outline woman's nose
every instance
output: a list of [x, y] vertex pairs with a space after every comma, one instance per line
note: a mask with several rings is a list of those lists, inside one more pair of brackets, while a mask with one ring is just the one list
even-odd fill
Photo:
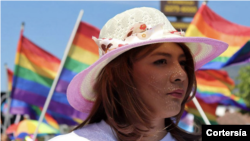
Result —
[[173, 68], [172, 75], [171, 73], [170, 80], [173, 84], [174, 83], [182, 82], [187, 79], [187, 75], [185, 69], [184, 71], [183, 67], [180, 66], [182, 65], [177, 64], [179, 65], [175, 65]]

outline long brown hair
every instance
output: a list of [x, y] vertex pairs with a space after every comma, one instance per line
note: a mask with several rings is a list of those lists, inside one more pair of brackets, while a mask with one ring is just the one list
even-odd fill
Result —
[[[118, 140], [125, 141], [132, 140], [136, 140], [143, 136], [148, 136], [146, 132], [153, 128], [150, 121], [152, 114], [142, 100], [136, 93], [137, 93], [133, 80], [132, 76], [133, 62], [135, 62], [135, 58], [138, 54], [138, 53], [143, 51], [143, 55], [139, 59], [144, 57], [157, 48], [162, 44], [158, 43], [159, 44], [147, 45], [142, 47], [138, 47], [130, 50], [120, 55], [104, 67], [97, 78], [94, 88], [96, 95], [96, 100], [94, 105], [89, 115], [86, 120], [74, 129], [75, 130], [82, 127], [87, 124], [96, 123], [104, 120], [113, 128], [116, 133]], [[166, 130], [177, 140], [197, 140], [201, 137], [200, 134], [194, 134], [188, 133], [177, 126], [180, 119], [184, 111], [185, 103], [192, 99], [194, 95], [190, 96], [189, 94], [193, 91], [195, 95], [197, 85], [195, 76], [194, 67], [194, 61], [191, 53], [189, 49], [185, 44], [181, 43], [176, 43], [182, 48], [187, 60], [187, 65], [185, 69], [189, 79], [188, 88], [185, 97], [181, 105], [181, 111], [175, 116], [170, 118], [166, 118], [165, 121]], [[138, 122], [142, 125], [148, 130], [143, 130], [139, 128], [134, 125], [134, 121]]]

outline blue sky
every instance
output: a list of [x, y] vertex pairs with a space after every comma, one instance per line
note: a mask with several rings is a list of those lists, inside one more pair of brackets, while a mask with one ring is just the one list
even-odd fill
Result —
[[[61, 1], [42, 1], [38, 2], [34, 1], [2, 1], [1, 4], [1, 91], [5, 91], [7, 86], [6, 81], [6, 72], [4, 66], [5, 62], [11, 70], [14, 70], [14, 65], [17, 43], [19, 38], [21, 23], [25, 21], [24, 35], [38, 45], [56, 56], [60, 59], [63, 57], [63, 54], [69, 38], [75, 23], [80, 10], [83, 9], [84, 13], [82, 20], [91, 24], [101, 29], [104, 24], [111, 18], [117, 14], [129, 9], [136, 7], [152, 7], [160, 9], [160, 1], [139, 1], [135, 2], [131, 1], [120, 1], [122, 2], [111, 1], [107, 2], [103, 1], [96, 1], [92, 2], [88, 1], [77, 1], [73, 2]], [[249, 15], [250, 11], [249, 4], [250, 6], [250, 1], [209, 1], [207, 4], [213, 11], [230, 21], [241, 25], [250, 26], [250, 20]], [[189, 22], [191, 19], [187, 19]], [[203, 2], [201, 1], [199, 5]]]

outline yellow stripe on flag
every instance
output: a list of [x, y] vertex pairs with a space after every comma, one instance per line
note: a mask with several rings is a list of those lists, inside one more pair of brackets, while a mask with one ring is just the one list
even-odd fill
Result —
[[[197, 27], [191, 24], [190, 25], [187, 31], [185, 36], [188, 37], [208, 37], [204, 35], [198, 30], [198, 29]], [[229, 46], [227, 50], [223, 52], [220, 56], [223, 57], [230, 57], [234, 55], [241, 47], [237, 46]]]
[[38, 66], [34, 64], [27, 58], [26, 57], [25, 55], [21, 53], [21, 54], [17, 52], [16, 59], [17, 57], [15, 64], [30, 70], [33, 71], [33, 72], [41, 75], [48, 78], [53, 79], [55, 78], [57, 72], [52, 71], [46, 68], [40, 67], [42, 66]]
[[91, 52], [87, 50], [85, 50], [77, 46], [73, 45], [72, 45], [69, 52], [68, 56], [75, 60], [85, 64], [88, 65], [90, 65], [97, 61], [99, 57], [98, 55]]
[[212, 87], [211, 86], [203, 85], [198, 84], [198, 87], [196, 87], [200, 90], [199, 91], [203, 92], [207, 92], [220, 93], [224, 95], [225, 96], [226, 96], [230, 97], [231, 95], [231, 93], [229, 89], [227, 88]]

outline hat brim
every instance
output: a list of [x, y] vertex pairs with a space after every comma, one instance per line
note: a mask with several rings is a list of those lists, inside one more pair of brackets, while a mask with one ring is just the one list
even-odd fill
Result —
[[176, 37], [174, 38], [165, 38], [161, 39], [149, 40], [142, 42], [126, 45], [123, 46], [109, 52], [101, 57], [94, 63], [86, 69], [76, 75], [72, 80], [69, 85], [67, 89], [67, 98], [71, 106], [75, 109], [81, 112], [90, 112], [95, 100], [95, 93], [93, 89], [94, 84], [97, 77], [100, 71], [111, 61], [118, 56], [127, 51], [131, 49], [145, 45], [157, 43], [171, 42], [184, 43], [188, 46], [190, 50], [193, 55], [195, 63], [195, 70], [197, 70], [207, 63], [214, 59], [226, 50], [228, 46], [228, 44], [224, 42], [217, 40], [209, 38], [199, 37]]

